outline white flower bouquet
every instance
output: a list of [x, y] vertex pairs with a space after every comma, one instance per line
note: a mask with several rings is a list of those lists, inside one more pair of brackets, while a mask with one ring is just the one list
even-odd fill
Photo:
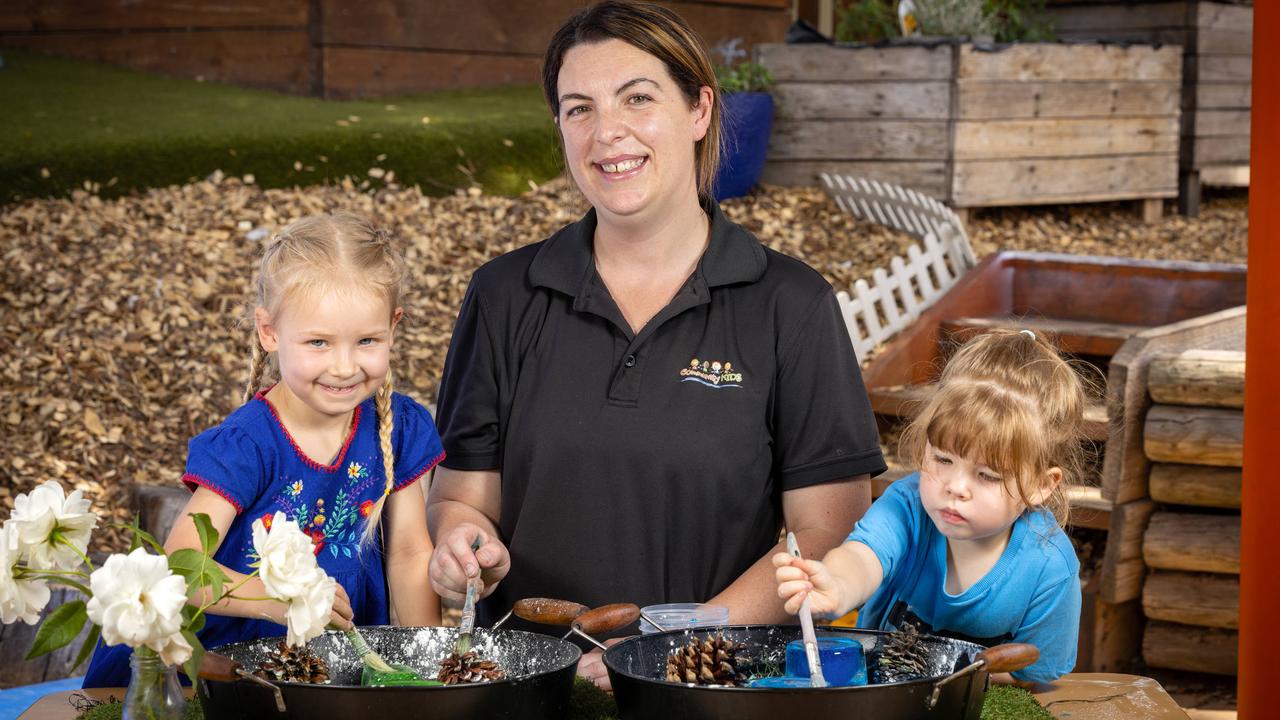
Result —
[[[310, 538], [282, 513], [275, 514], [268, 531], [260, 519], [253, 524], [253, 544], [260, 558], [255, 571], [235, 586], [228, 586], [229, 578], [211, 558], [219, 536], [206, 514], [192, 514], [202, 545], [201, 550], [183, 549], [166, 555], [160, 544], [133, 521], [131, 552], [112, 555], [96, 570], [87, 553], [90, 537], [99, 520], [78, 489], [67, 496], [57, 482], [47, 481], [27, 494], [17, 495], [11, 515], [0, 527], [0, 619], [5, 625], [19, 621], [35, 626], [51, 597], [50, 584], [60, 584], [77, 589], [89, 599], [68, 601], [50, 611], [39, 628], [26, 659], [38, 657], [70, 644], [89, 622], [93, 625], [74, 663], [78, 666], [90, 655], [100, 636], [106, 644], [150, 649], [167, 665], [182, 665], [188, 677], [195, 678], [204, 652], [196, 634], [203, 626], [205, 610], [235, 593], [250, 577], [260, 576], [270, 598], [287, 603], [287, 635], [289, 644], [300, 645], [323, 632], [329, 620], [338, 584], [317, 565]], [[189, 603], [190, 597], [203, 597], [201, 604]]]

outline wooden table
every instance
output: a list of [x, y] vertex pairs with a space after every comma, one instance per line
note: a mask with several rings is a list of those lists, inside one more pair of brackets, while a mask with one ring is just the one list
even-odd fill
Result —
[[[1114, 718], [1143, 718], [1147, 720], [1189, 720], [1187, 713], [1180, 708], [1155, 680], [1141, 676], [1113, 674], [1072, 673], [1054, 683], [1040, 686], [1034, 690], [1035, 697], [1057, 718], [1076, 720], [1110, 720]], [[43, 697], [20, 716], [20, 720], [73, 720], [78, 713], [68, 700], [73, 693], [81, 693], [98, 700], [106, 700], [111, 696], [123, 700], [124, 688], [101, 688], [58, 692]]]

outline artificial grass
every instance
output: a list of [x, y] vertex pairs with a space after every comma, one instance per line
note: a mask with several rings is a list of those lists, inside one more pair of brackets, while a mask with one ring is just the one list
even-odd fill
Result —
[[437, 195], [478, 184], [488, 193], [516, 194], [561, 172], [561, 162], [555, 131], [539, 88], [530, 86], [466, 90], [359, 101], [328, 101], [142, 73], [111, 66], [45, 56], [25, 51], [0, 48], [0, 93], [6, 110], [0, 114], [0, 203], [31, 197], [64, 195], [87, 184], [108, 198], [141, 189], [184, 183], [220, 170], [229, 175], [250, 175], [264, 187], [306, 186], [349, 176], [373, 189], [390, 181]]

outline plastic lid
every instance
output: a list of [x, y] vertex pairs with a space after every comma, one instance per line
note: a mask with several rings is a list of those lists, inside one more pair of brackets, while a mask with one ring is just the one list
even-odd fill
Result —
[[[700, 603], [670, 603], [644, 607], [640, 627], [642, 634], [655, 633], [664, 630], [681, 630], [693, 627], [706, 627], [729, 624], [729, 609], [724, 606]], [[663, 627], [657, 628], [646, 620], [645, 615]]]

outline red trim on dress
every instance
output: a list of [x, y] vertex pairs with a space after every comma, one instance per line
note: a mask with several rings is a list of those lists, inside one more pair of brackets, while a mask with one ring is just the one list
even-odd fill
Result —
[[362, 403], [354, 409], [351, 430], [335, 460], [332, 465], [324, 465], [308, 457], [292, 436], [282, 421], [274, 405], [266, 397], [266, 393], [271, 387], [259, 392], [255, 397], [266, 404], [281, 431], [292, 447], [299, 459], [311, 468], [326, 472], [336, 472], [342, 465], [347, 451], [355, 437], [358, 429], [362, 413]]
[[445, 458], [445, 453], [442, 449], [442, 452], [429, 462], [426, 466], [409, 478], [393, 486], [393, 493], [411, 485], [424, 475], [429, 472]]
[[224, 499], [234, 507], [239, 514], [245, 509], [223, 489], [207, 479], [191, 473], [187, 473], [182, 476], [181, 481], [187, 488], [193, 492], [199, 487], [207, 488]]

